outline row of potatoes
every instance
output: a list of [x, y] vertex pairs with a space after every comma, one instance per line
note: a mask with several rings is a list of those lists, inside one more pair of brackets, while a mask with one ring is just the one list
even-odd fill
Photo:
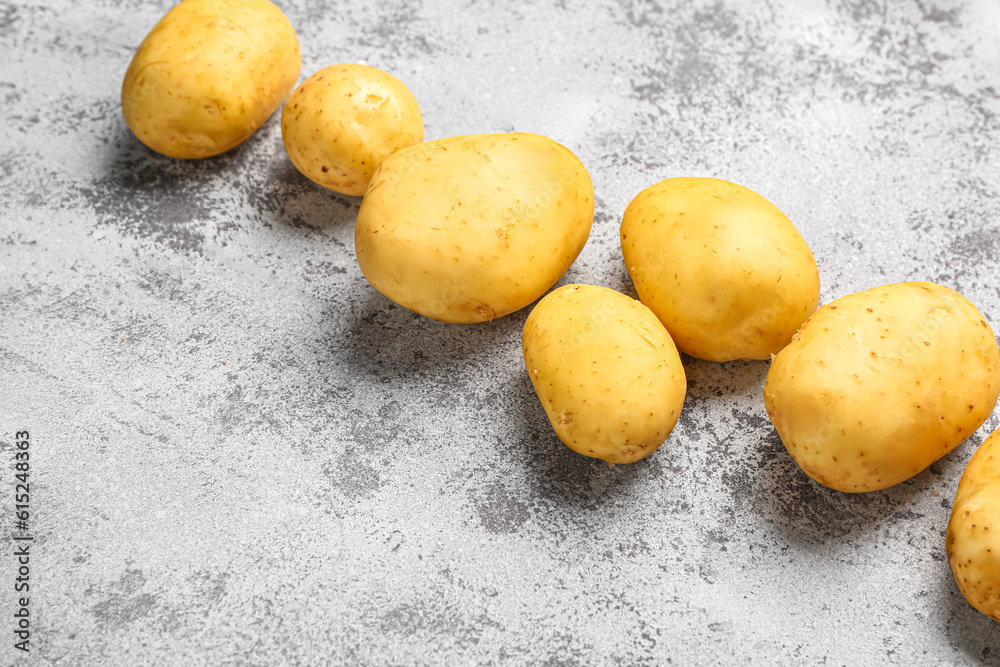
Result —
[[[813, 253], [789, 219], [765, 198], [737, 184], [710, 178], [669, 178], [640, 192], [624, 211], [620, 233], [622, 253], [640, 301], [605, 287], [575, 284], [555, 289], [536, 304], [523, 327], [523, 362], [557, 437], [574, 451], [612, 463], [631, 463], [650, 455], [667, 439], [679, 419], [687, 386], [679, 351], [703, 360], [772, 359], [764, 390], [765, 409], [792, 458], [816, 482], [848, 493], [879, 490], [911, 478], [961, 443], [990, 417], [1000, 393], [1000, 353], [993, 331], [973, 304], [948, 287], [926, 282], [896, 283], [845, 296], [819, 308], [819, 275]], [[430, 318], [451, 323], [486, 322], [524, 308], [542, 297], [570, 267], [589, 237], [594, 214], [593, 185], [585, 167], [569, 149], [543, 136], [519, 133], [461, 136], [423, 142], [423, 122], [416, 99], [399, 80], [373, 67], [340, 64], [320, 70], [292, 92], [302, 66], [297, 35], [283, 12], [267, 0], [184, 0], [166, 14], [141, 43], [125, 75], [121, 98], [125, 119], [138, 138], [155, 151], [176, 158], [202, 158], [222, 153], [244, 141], [284, 102], [280, 131], [290, 160], [307, 177], [330, 190], [363, 197], [356, 223], [356, 255], [362, 272], [374, 288], [402, 306]], [[963, 594], [982, 612], [1000, 621], [1000, 476], [1000, 430], [988, 438], [972, 458], [960, 482], [946, 538], [949, 561]]]

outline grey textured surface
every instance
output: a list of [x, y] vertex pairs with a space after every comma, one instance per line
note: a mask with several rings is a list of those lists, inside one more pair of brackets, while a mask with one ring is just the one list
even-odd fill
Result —
[[[576, 455], [556, 441], [522, 367], [519, 335], [526, 311], [477, 327], [440, 325], [397, 307], [368, 287], [353, 259], [353, 221], [360, 201], [323, 191], [298, 174], [284, 155], [276, 116], [243, 146], [215, 159], [181, 163], [152, 154], [130, 134], [119, 113], [118, 88], [133, 51], [170, 2], [0, 0], [0, 439], [2, 552], [11, 553], [13, 431], [32, 433], [32, 664], [343, 665], [1000, 664], [1000, 627], [965, 604], [944, 559], [944, 531], [960, 472], [997, 415], [963, 446], [910, 481], [884, 492], [851, 496], [823, 489], [800, 472], [785, 452], [762, 410], [766, 363], [713, 364], [685, 358], [690, 390], [681, 421], [666, 445], [644, 462], [614, 468]], [[940, 281], [969, 296], [996, 329], [1000, 322], [1000, 4], [994, 0], [677, 0], [673, 2], [353, 2], [291, 0], [279, 3], [300, 33], [304, 77], [329, 63], [363, 61], [396, 74], [422, 104], [429, 138], [485, 131], [529, 131], [549, 135], [576, 151], [594, 178], [598, 206], [591, 240], [562, 282], [589, 282], [632, 292], [617, 240], [619, 216], [638, 191], [667, 176], [706, 174], [742, 183], [771, 199], [795, 222], [819, 259], [824, 299], [906, 278]], [[0, 663], [11, 661], [14, 557], [0, 557]]]

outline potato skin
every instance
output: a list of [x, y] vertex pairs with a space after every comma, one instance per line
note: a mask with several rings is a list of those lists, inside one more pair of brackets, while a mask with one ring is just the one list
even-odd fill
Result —
[[813, 254], [796, 228], [779, 209], [755, 192], [734, 183], [714, 178], [669, 178], [642, 191], [627, 207], [621, 225], [620, 238], [624, 259], [641, 301], [657, 314], [681, 351], [701, 359], [722, 362], [738, 359], [767, 359], [786, 345], [819, 303], [819, 274]]
[[946, 551], [949, 563], [959, 588], [971, 605], [994, 620], [1000, 621], [1000, 524], [1000, 451], [1000, 428], [987, 438], [971, 458], [960, 480], [948, 526], [946, 540]]
[[426, 142], [399, 151], [383, 161], [371, 182], [358, 212], [355, 237], [356, 258], [364, 275], [377, 290], [400, 305], [428, 317], [450, 323], [485, 322], [525, 307], [549, 289], [573, 263], [589, 236], [594, 210], [593, 186], [585, 168], [571, 151], [552, 140], [535, 134], [513, 133], [460, 136]]
[[294, 86], [302, 62], [296, 32], [280, 9], [267, 0], [184, 0], [166, 13], [141, 43], [125, 74], [120, 98], [125, 120], [136, 136], [152, 150], [171, 157], [189, 159], [209, 157], [227, 151], [244, 141], [275, 111]]
[[923, 282], [895, 283], [846, 296], [821, 307], [805, 324], [794, 341], [775, 356], [768, 374], [764, 392], [765, 408], [783, 443], [801, 469], [823, 485], [849, 493], [881, 490], [910, 478], [952, 450], [985, 422], [996, 404], [1000, 387], [1000, 355], [994, 334], [977, 309], [960, 294], [944, 286]]
[[654, 314], [640, 302], [605, 287], [574, 284], [555, 289], [535, 306], [525, 324], [522, 336], [524, 362], [536, 392], [560, 441], [580, 454], [617, 464], [634, 462], [651, 454], [666, 440], [679, 419], [686, 392], [685, 373], [673, 340]]
[[384, 159], [398, 150], [423, 141], [424, 129], [418, 101], [403, 83], [388, 73], [373, 67], [357, 64], [341, 64], [323, 68], [300, 85], [287, 100], [282, 115], [282, 137], [288, 155], [298, 170], [319, 185], [346, 195], [359, 196], [364, 194], [373, 174]]

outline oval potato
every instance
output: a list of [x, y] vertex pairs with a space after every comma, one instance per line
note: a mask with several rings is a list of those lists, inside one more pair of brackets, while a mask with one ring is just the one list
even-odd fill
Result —
[[766, 411], [791, 456], [803, 471], [823, 485], [843, 491], [860, 492], [882, 489], [909, 479], [952, 450], [983, 424], [995, 407], [1000, 389], [1000, 354], [994, 334], [977, 309], [958, 292], [934, 283], [907, 282], [891, 284], [846, 296], [821, 307], [804, 325], [795, 340], [775, 356], [767, 376], [764, 395]]
[[669, 178], [642, 191], [627, 207], [621, 224], [620, 239], [624, 259], [641, 301], [661, 319], [681, 351], [701, 359], [722, 362], [738, 359], [766, 359], [784, 347], [819, 303], [819, 274], [813, 254], [796, 228], [780, 210], [758, 194], [742, 186], [717, 178]]
[[608, 288], [577, 284], [563, 286], [544, 297], [531, 312], [523, 328], [522, 341], [524, 361], [533, 386], [559, 439], [574, 451], [615, 464], [633, 462], [652, 454], [668, 437], [679, 419], [686, 392], [685, 372], [674, 343], [655, 315], [638, 301]]
[[323, 68], [303, 82], [290, 96], [283, 110], [281, 124], [283, 141], [288, 155], [298, 170], [317, 184], [343, 194], [357, 196], [364, 194], [373, 174], [384, 159], [398, 150], [423, 141], [424, 127], [417, 100], [403, 83], [388, 73], [373, 67], [357, 64], [341, 64]]
[[292, 25], [278, 7], [267, 0], [184, 0], [166, 13], [140, 44], [126, 72], [120, 94], [124, 118], [136, 136], [152, 150], [171, 157], [188, 159], [209, 157], [226, 151], [246, 140], [278, 107], [295, 85], [301, 63], [299, 44]]
[[949, 563], [959, 588], [964, 596], [973, 607], [996, 621], [1000, 621], [1000, 428], [985, 440], [969, 461], [959, 483], [947, 530], [946, 551]]
[[433, 319], [454, 323], [486, 322], [529, 305], [553, 285], [573, 263], [589, 236], [594, 210], [593, 186], [585, 168], [571, 151], [552, 140], [535, 134], [514, 133], [460, 136], [421, 143], [402, 150], [384, 160], [368, 187], [357, 217], [355, 237], [356, 256], [362, 272], [375, 289], [402, 306]]

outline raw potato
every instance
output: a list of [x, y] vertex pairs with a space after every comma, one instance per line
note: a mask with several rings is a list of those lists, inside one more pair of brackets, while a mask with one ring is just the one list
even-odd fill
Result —
[[856, 492], [880, 490], [910, 478], [953, 449], [983, 424], [995, 407], [1000, 389], [1000, 354], [994, 334], [977, 309], [958, 292], [934, 283], [909, 282], [892, 284], [845, 296], [822, 307], [806, 322], [796, 339], [774, 357], [765, 386], [765, 408], [784, 444], [800, 468], [821, 484], [843, 491]]
[[633, 462], [651, 454], [667, 439], [677, 422], [685, 399], [686, 385], [684, 369], [672, 339], [654, 314], [639, 302], [609, 288], [586, 285], [568, 285], [551, 292], [537, 304], [526, 321], [522, 338], [524, 361], [533, 386], [559, 439], [574, 451], [615, 464]]
[[418, 103], [407, 87], [393, 76], [376, 68], [358, 64], [342, 64], [324, 68], [302, 83], [290, 96], [283, 110], [281, 128], [286, 151], [297, 169], [319, 185], [346, 195], [360, 196], [364, 194], [373, 174], [384, 159], [396, 151], [423, 141], [424, 127]]
[[758, 194], [742, 186], [717, 178], [669, 178], [642, 191], [627, 207], [621, 225], [622, 252], [639, 297], [663, 322], [680, 350], [699, 359], [722, 362], [738, 359], [767, 359], [784, 347], [819, 303], [819, 277], [815, 259], [799, 232], [781, 211]]
[[277, 109], [295, 85], [301, 65], [300, 50], [295, 31], [280, 9], [266, 0], [183, 0], [163, 17], [141, 43], [126, 72], [122, 88], [121, 103], [126, 122], [138, 138], [154, 151], [175, 158], [204, 158], [227, 151], [244, 141]]
[[460, 136], [426, 142], [401, 150], [385, 160], [373, 178], [358, 212], [355, 239], [356, 256], [363, 274], [378, 291], [404, 307], [431, 318], [454, 324], [488, 321], [520, 309], [540, 297], [561, 277], [579, 254], [589, 235], [594, 213], [593, 185], [585, 168], [572, 152], [550, 139], [535, 134], [515, 133]]
[[949, 562], [959, 588], [970, 604], [978, 610], [996, 621], [1000, 621], [1000, 459], [1000, 428], [987, 438], [971, 458], [960, 480], [947, 531], [946, 550]]

